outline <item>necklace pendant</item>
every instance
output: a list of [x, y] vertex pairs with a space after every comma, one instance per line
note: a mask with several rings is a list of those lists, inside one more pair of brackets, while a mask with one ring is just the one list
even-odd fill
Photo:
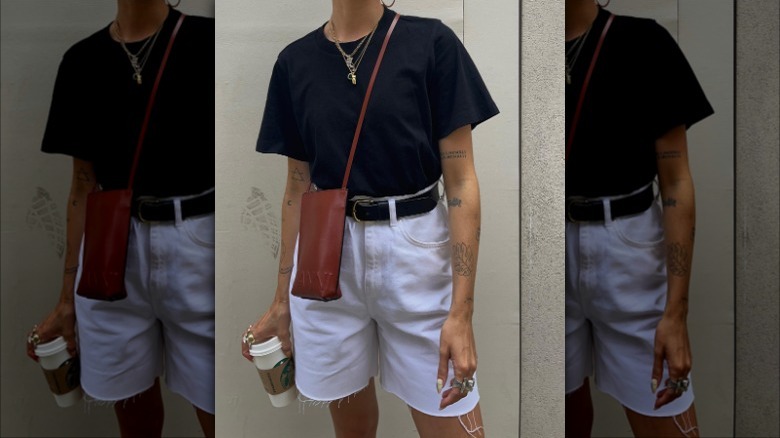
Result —
[[356, 75], [354, 72], [350, 72], [348, 75], [348, 80], [350, 80], [354, 86], [355, 84], [356, 86]]
[[571, 83], [571, 76], [567, 71], [566, 76], [566, 81], [567, 85], [570, 85]]
[[354, 69], [353, 57], [349, 55], [348, 54], [345, 58], [346, 62], [351, 69]]
[[137, 83], [139, 85], [143, 84], [142, 83], [142, 77], [140, 73], [137, 72], [133, 74], [133, 78]]

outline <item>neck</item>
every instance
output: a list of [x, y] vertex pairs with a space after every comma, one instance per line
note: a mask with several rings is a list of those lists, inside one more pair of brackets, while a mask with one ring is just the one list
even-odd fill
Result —
[[126, 42], [138, 41], [148, 37], [155, 33], [166, 18], [169, 10], [164, 0], [117, 0], [118, 6], [117, 15], [113, 25], [116, 32], [118, 22], [121, 37]]
[[342, 41], [354, 41], [367, 34], [376, 26], [384, 11], [383, 7], [377, 0], [332, 0], [332, 13], [329, 24], [335, 32], [336, 38]]
[[580, 36], [586, 32], [593, 22], [598, 14], [598, 8], [594, 0], [566, 0], [565, 9], [565, 40], [569, 41]]

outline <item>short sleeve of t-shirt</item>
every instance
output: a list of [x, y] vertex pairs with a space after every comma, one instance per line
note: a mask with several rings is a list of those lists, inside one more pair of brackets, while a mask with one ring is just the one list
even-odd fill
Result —
[[650, 32], [655, 34], [645, 40], [652, 43], [647, 48], [647, 87], [644, 101], [650, 104], [649, 113], [651, 134], [657, 139], [676, 126], [683, 125], [687, 128], [707, 117], [713, 113], [713, 109], [707, 99], [690, 65], [676, 42], [667, 30], [653, 21]]
[[434, 83], [432, 101], [435, 135], [436, 139], [444, 138], [458, 128], [469, 124], [474, 128], [480, 123], [497, 114], [498, 110], [489, 93], [474, 63], [462, 43], [451, 29], [438, 21], [438, 25], [434, 37], [434, 54], [435, 58]]
[[290, 87], [288, 81], [289, 77], [281, 59], [277, 59], [273, 69], [268, 91], [260, 132], [256, 148], [258, 152], [277, 153], [301, 161], [309, 161], [295, 119]]
[[80, 85], [78, 67], [74, 61], [72, 52], [68, 51], [64, 55], [59, 67], [55, 83], [51, 105], [42, 143], [42, 151], [49, 153], [59, 153], [92, 162], [92, 155], [82, 133], [84, 110], [81, 106], [85, 99], [79, 97], [79, 93], [84, 92]]

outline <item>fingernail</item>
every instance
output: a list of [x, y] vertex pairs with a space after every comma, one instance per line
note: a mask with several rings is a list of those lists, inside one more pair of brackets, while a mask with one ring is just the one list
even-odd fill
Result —
[[443, 385], [444, 383], [442, 379], [437, 379], [437, 393], [441, 393], [442, 389], [443, 389]]
[[657, 379], [653, 378], [651, 381], [651, 390], [654, 395], [658, 387], [658, 383]]

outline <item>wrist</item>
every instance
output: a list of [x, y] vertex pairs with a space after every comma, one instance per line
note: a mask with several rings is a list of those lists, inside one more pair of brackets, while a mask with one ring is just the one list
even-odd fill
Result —
[[272, 305], [278, 305], [289, 306], [289, 296], [285, 293], [281, 293], [277, 292], [273, 300]]
[[58, 302], [58, 306], [68, 306], [73, 307], [75, 303], [74, 302], [74, 292], [72, 288], [70, 288], [61, 290], [60, 296]]
[[669, 319], [673, 319], [684, 323], [687, 321], [688, 307], [686, 303], [681, 303], [677, 304], [667, 303], [666, 307], [663, 314], [663, 318]]
[[451, 319], [463, 322], [471, 323], [473, 314], [473, 306], [469, 305], [452, 306], [447, 317]]

